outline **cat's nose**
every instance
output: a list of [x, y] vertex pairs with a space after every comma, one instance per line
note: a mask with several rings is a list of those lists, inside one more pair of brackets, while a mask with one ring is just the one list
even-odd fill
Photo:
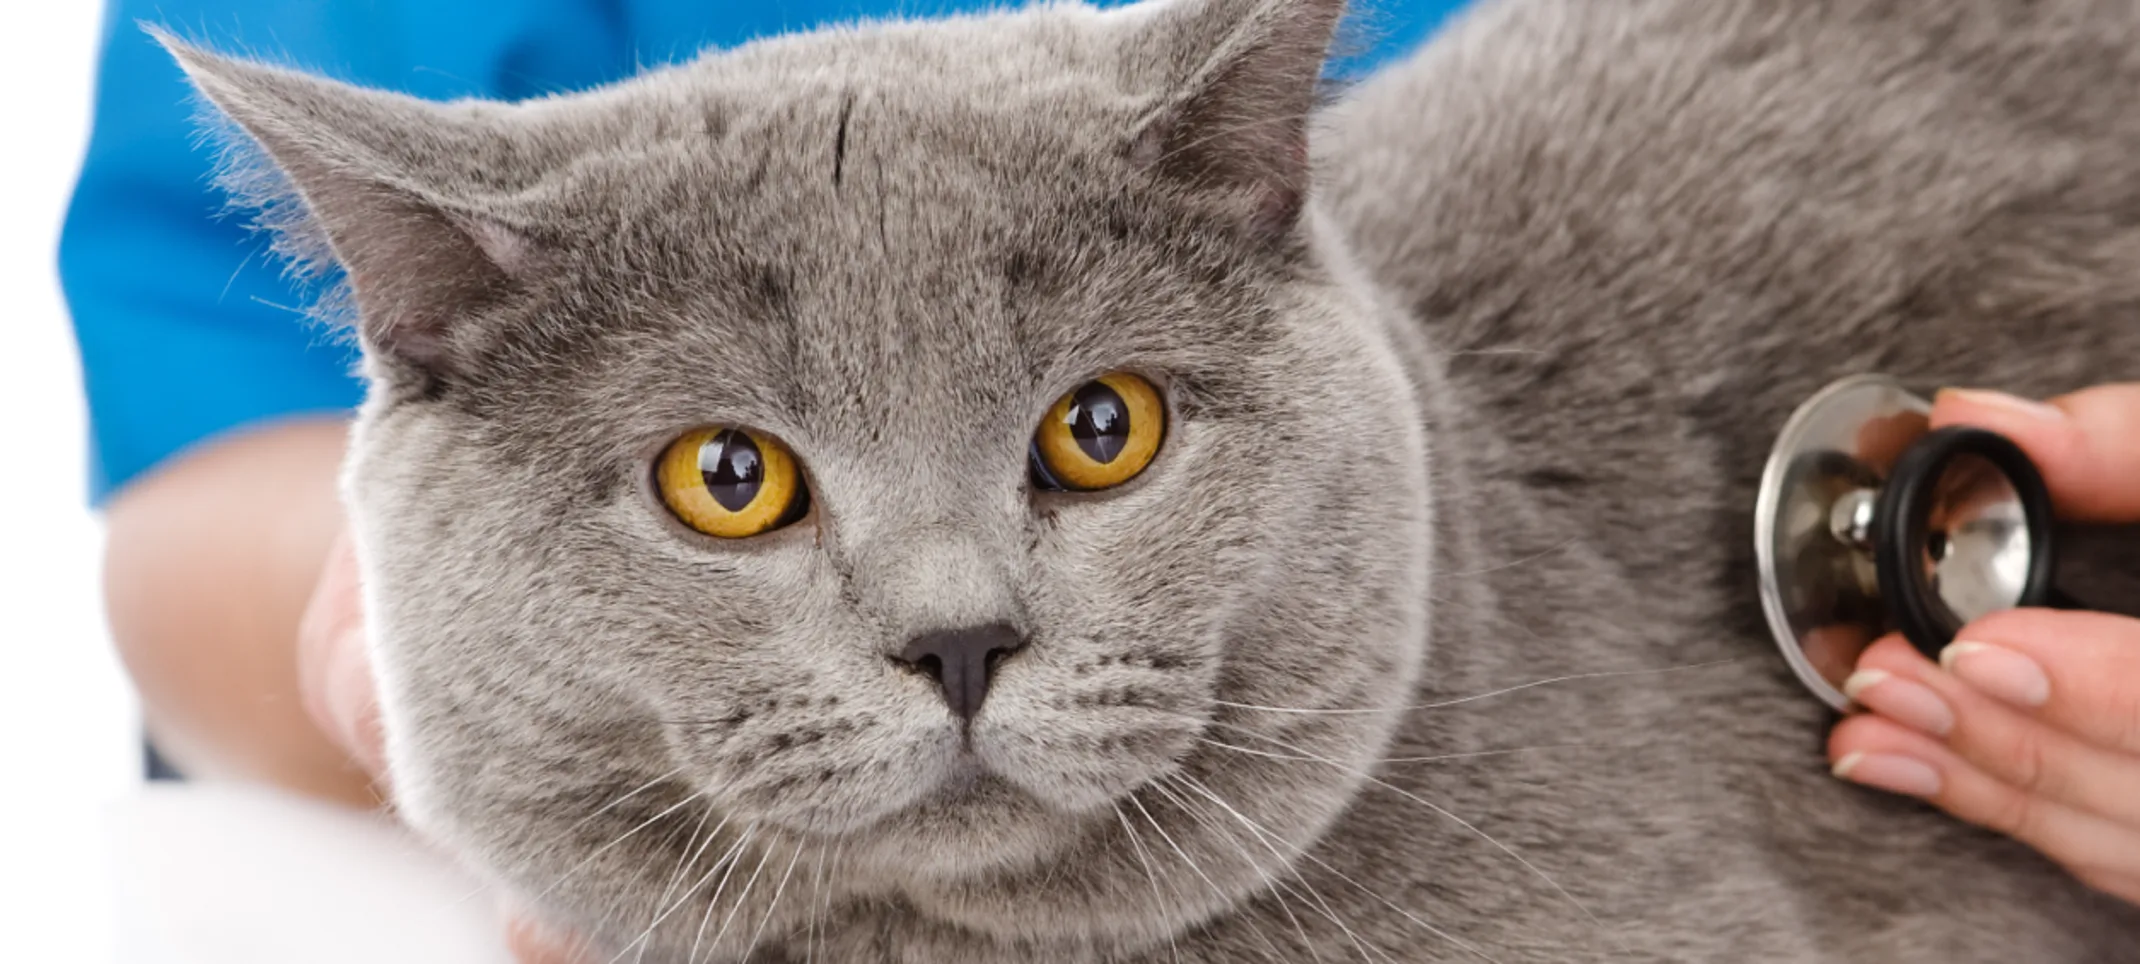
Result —
[[944, 699], [952, 711], [962, 722], [970, 723], [979, 711], [988, 691], [994, 670], [1002, 658], [1022, 647], [1025, 643], [1015, 629], [1002, 623], [982, 626], [930, 632], [913, 638], [897, 656], [897, 661], [926, 673], [939, 682]]

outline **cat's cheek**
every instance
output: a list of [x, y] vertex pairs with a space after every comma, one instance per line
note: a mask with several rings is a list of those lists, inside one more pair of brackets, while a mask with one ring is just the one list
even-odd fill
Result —
[[[763, 819], [803, 833], [837, 835], [865, 831], [922, 802], [945, 782], [959, 746], [958, 733], [932, 707], [918, 699], [902, 704], [888, 700], [864, 713], [837, 717], [822, 731], [791, 721], [767, 721], [774, 742], [768, 743], [755, 733], [685, 735], [673, 745], [694, 774], [694, 781], [724, 808], [752, 819]], [[796, 735], [824, 732], [824, 738], [790, 741]]]
[[1125, 733], [1058, 715], [1023, 726], [997, 724], [976, 729], [975, 746], [984, 763], [1049, 810], [1076, 817], [1102, 812], [1143, 785], [1176, 769], [1178, 760], [1194, 747], [1194, 730], [1185, 724], [1173, 724], [1160, 731], [1144, 730]]
[[391, 711], [381, 710], [388, 720], [388, 770], [393, 776], [393, 810], [396, 818], [428, 846], [442, 853], [461, 867], [477, 870], [490, 870], [499, 854], [477, 836], [463, 832], [461, 824], [453, 818], [447, 803], [449, 792], [423, 764], [420, 752], [409, 740], [399, 739], [394, 734], [411, 732], [407, 725], [393, 723]]
[[381, 658], [375, 655], [377, 699], [387, 783], [391, 788], [392, 804], [405, 823], [420, 831], [435, 828], [440, 822], [434, 802], [437, 796], [435, 783], [425, 765], [425, 749], [399, 677]]

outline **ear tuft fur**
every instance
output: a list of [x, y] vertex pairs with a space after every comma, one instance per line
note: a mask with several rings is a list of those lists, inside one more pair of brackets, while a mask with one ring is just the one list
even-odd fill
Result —
[[1131, 160], [1199, 188], [1246, 196], [1251, 227], [1261, 234], [1278, 235], [1291, 231], [1304, 205], [1309, 182], [1308, 125], [1320, 92], [1322, 69], [1346, 7], [1345, 0], [1186, 0], [1162, 19], [1162, 34], [1184, 62], [1198, 65], [1142, 126], [1128, 148]]
[[353, 86], [210, 52], [155, 26], [144, 27], [171, 54], [209, 106], [205, 127], [225, 133], [218, 180], [236, 208], [252, 212], [255, 225], [271, 233], [275, 250], [301, 279], [321, 279], [341, 268], [348, 292], [328, 292], [319, 309], [332, 316], [346, 305], [355, 309], [357, 331], [368, 354], [441, 376], [451, 369], [454, 322], [505, 295], [540, 255], [533, 241], [489, 210], [466, 168], [483, 143], [505, 137], [485, 115]]

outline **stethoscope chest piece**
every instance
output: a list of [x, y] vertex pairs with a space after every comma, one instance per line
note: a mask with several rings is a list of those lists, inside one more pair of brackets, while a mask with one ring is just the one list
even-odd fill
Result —
[[2016, 444], [1995, 433], [1965, 428], [1929, 429], [1930, 402], [1884, 376], [1855, 376], [1832, 384], [1804, 403], [1787, 422], [1764, 469], [1756, 507], [1756, 552], [1763, 606], [1773, 634], [1796, 675], [1820, 698], [1839, 710], [1851, 705], [1841, 688], [1863, 650], [1882, 635], [1898, 630], [1920, 650], [1935, 658], [1966, 622], [2002, 609], [2049, 604], [2054, 568], [2051, 502], [2041, 474]]

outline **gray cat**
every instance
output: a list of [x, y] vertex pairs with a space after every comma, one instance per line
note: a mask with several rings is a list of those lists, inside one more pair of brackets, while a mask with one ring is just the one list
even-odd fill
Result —
[[1072, 4], [942, 22], [876, 24], [765, 41], [590, 93], [520, 104], [429, 104], [173, 47], [199, 87], [275, 161], [233, 181], [302, 265], [346, 269], [371, 383], [344, 486], [360, 539], [402, 813], [511, 893], [625, 958], [670, 962], [2103, 961], [2140, 959], [2140, 919], [2013, 842], [1831, 779], [1820, 753], [1829, 718], [1772, 651], [1753, 590], [1750, 508], [1767, 445], [1794, 403], [1852, 371], [2048, 394], [2140, 370], [2140, 4], [2116, 0], [1505, 0], [1483, 4], [1414, 57], [1324, 105], [1317, 83], [1342, 0], [1165, 0], [1104, 13]]

